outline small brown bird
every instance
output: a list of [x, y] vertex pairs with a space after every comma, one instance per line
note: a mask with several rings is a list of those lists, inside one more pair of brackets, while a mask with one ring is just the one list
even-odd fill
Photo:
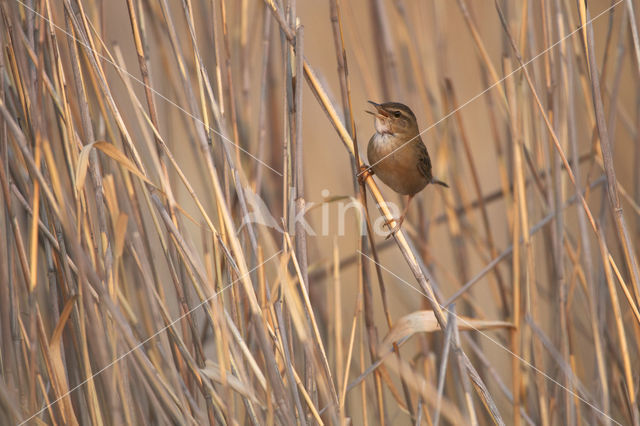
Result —
[[431, 161], [427, 150], [420, 136], [416, 117], [409, 107], [401, 103], [391, 102], [380, 104], [370, 101], [377, 111], [366, 111], [374, 116], [374, 123], [376, 132], [369, 141], [367, 153], [370, 166], [366, 167], [365, 173], [372, 173], [378, 176], [385, 184], [398, 193], [409, 196], [401, 217], [396, 220], [396, 226], [391, 230], [391, 234], [398, 232], [408, 210], [412, 198], [429, 184], [436, 184], [448, 187], [446, 183], [433, 177]]

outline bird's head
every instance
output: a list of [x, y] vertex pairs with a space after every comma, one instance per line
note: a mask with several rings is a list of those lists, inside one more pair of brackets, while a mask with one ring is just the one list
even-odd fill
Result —
[[412, 137], [418, 134], [419, 132], [416, 116], [409, 107], [401, 103], [394, 102], [390, 102], [379, 104], [372, 101], [367, 101], [375, 107], [375, 111], [366, 111], [374, 116], [374, 124], [377, 133]]

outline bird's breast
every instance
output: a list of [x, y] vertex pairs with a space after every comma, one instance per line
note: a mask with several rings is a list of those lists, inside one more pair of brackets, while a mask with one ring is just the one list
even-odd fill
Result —
[[398, 193], [408, 195], [412, 195], [422, 190], [428, 183], [426, 177], [421, 174], [418, 167], [419, 153], [417, 152], [416, 143], [423, 143], [418, 139], [410, 141], [410, 138], [402, 138], [395, 135], [377, 133], [370, 139], [367, 152], [369, 164], [370, 164], [375, 174], [388, 186]]

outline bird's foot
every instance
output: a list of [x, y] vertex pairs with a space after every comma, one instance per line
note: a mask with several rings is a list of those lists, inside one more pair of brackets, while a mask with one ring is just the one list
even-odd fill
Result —
[[[391, 228], [389, 233], [386, 237], [385, 240], [387, 240], [397, 233], [399, 231], [404, 220], [404, 216], [401, 217], [397, 219], [394, 219], [385, 221], [385, 224], [390, 228]], [[392, 226], [395, 221], [395, 226], [392, 227]]]
[[363, 163], [360, 167], [357, 177], [359, 184], [364, 184], [367, 179], [374, 174], [374, 173], [373, 169], [369, 166]]

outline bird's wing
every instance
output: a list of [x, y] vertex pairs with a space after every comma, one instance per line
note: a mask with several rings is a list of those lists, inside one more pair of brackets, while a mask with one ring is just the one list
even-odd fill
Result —
[[433, 177], [432, 174], [432, 166], [430, 158], [427, 150], [424, 144], [421, 139], [417, 139], [416, 142], [418, 157], [418, 164], [417, 166], [421, 174], [429, 181], [431, 181]]

